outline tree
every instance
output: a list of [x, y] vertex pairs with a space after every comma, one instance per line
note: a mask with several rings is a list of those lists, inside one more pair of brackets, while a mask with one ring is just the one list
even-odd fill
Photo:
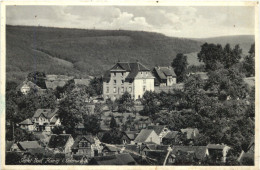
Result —
[[188, 66], [187, 57], [188, 56], [186, 56], [181, 53], [180, 53], [178, 54], [177, 54], [175, 59], [174, 59], [172, 63], [172, 67], [173, 67], [177, 77], [177, 82], [183, 82], [185, 78], [187, 66]]
[[126, 91], [117, 101], [118, 107], [118, 111], [122, 113], [125, 112], [130, 111], [132, 110], [134, 106], [134, 102], [131, 96], [131, 94]]
[[158, 98], [156, 93], [151, 91], [146, 91], [144, 94], [142, 99], [141, 100], [142, 103], [144, 107], [142, 111], [140, 111], [140, 114], [146, 116], [151, 116], [151, 117], [156, 113], [159, 111], [158, 101], [157, 97]]
[[217, 68], [217, 63], [221, 61], [224, 55], [222, 46], [219, 43], [218, 45], [205, 43], [201, 46], [201, 50], [198, 54], [198, 58], [201, 63], [202, 60], [205, 64], [205, 67], [206, 71], [212, 70], [216, 70]]
[[94, 92], [94, 94], [91, 94], [91, 96], [96, 95], [101, 95], [103, 92], [103, 82], [102, 77], [95, 77], [93, 80], [92, 78], [89, 85], [89, 89], [93, 90]]
[[223, 50], [224, 54], [224, 55], [221, 62], [222, 62], [225, 67], [225, 68], [229, 68], [240, 61], [242, 53], [242, 49], [237, 45], [232, 49], [231, 50], [230, 44], [226, 44], [226, 45]]
[[75, 133], [75, 128], [79, 123], [83, 122], [83, 116], [88, 112], [88, 108], [86, 104], [86, 100], [89, 96], [87, 92], [86, 93], [86, 88], [76, 88], [72, 90], [60, 103], [59, 112], [58, 111], [61, 121], [61, 122], [64, 126], [66, 130], [67, 133], [71, 133], [71, 134]]
[[255, 44], [252, 44], [250, 49], [249, 51], [249, 55], [246, 56], [243, 62], [243, 67], [245, 71], [245, 75], [248, 77], [253, 76], [255, 76]]
[[84, 124], [86, 131], [93, 134], [94, 135], [96, 135], [100, 130], [100, 120], [98, 116], [96, 115], [84, 115]]
[[29, 81], [33, 82], [34, 83], [38, 86], [42, 88], [42, 89], [46, 89], [46, 85], [45, 82], [46, 76], [44, 72], [34, 71], [35, 72], [30, 72], [27, 77]]
[[114, 116], [112, 116], [110, 122], [110, 128], [112, 128], [112, 129], [117, 127], [117, 124], [115, 119]]

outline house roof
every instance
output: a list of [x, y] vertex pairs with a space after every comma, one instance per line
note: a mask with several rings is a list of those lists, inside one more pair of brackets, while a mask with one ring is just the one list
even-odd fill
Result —
[[43, 116], [49, 119], [51, 118], [57, 113], [58, 109], [53, 110], [49, 109], [37, 109], [33, 117], [34, 118], [38, 118], [42, 113], [43, 115]]
[[149, 128], [147, 129], [153, 129], [156, 133], [158, 136], [164, 129], [165, 128], [167, 127], [164, 125], [152, 125], [147, 127]]
[[6, 141], [6, 147], [5, 145], [6, 151], [10, 151], [11, 148], [14, 143], [14, 141]]
[[26, 85], [31, 88], [37, 90], [44, 90], [42, 89], [34, 83], [28, 80], [25, 80], [23, 83], [16, 87], [18, 88], [15, 89], [20, 90], [21, 90], [21, 88], [25, 85]]
[[208, 144], [207, 147], [209, 149], [217, 149], [222, 150], [226, 147], [227, 147], [229, 146], [225, 145], [220, 144], [222, 145], [218, 144]]
[[137, 131], [125, 131], [124, 133], [128, 136], [130, 140], [134, 140], [137, 135]]
[[68, 140], [71, 136], [70, 134], [59, 134], [61, 135], [52, 134], [48, 144], [49, 149], [50, 148], [64, 148]]
[[187, 139], [193, 139], [194, 138], [193, 133], [194, 133], [198, 134], [199, 132], [197, 128], [187, 128], [185, 129], [181, 129], [182, 134], [183, 133], [187, 133]]
[[21, 125], [32, 125], [33, 124], [31, 120], [31, 118], [30, 120], [29, 118], [19, 123]]
[[123, 62], [119, 62], [115, 64], [110, 70], [106, 71], [103, 77], [104, 82], [105, 81], [109, 81], [110, 79], [110, 71], [124, 71], [129, 72], [128, 76], [126, 77], [126, 81], [131, 81], [135, 78], [139, 71], [149, 71], [151, 70], [147, 68], [147, 67], [142, 64], [138, 62], [133, 63]]
[[172, 146], [172, 152], [175, 156], [176, 155], [178, 151], [187, 152], [193, 152], [195, 155], [197, 159], [201, 160], [205, 158], [207, 150], [207, 147], [205, 146]]
[[138, 143], [144, 143], [150, 135], [153, 131], [154, 133], [154, 130], [150, 129], [142, 129], [141, 131], [135, 139], [134, 141]]
[[74, 149], [78, 149], [79, 147], [79, 142], [82, 140], [86, 140], [90, 143], [92, 144], [95, 143], [95, 140], [93, 136], [91, 135], [78, 135], [75, 140], [74, 143], [71, 148]]
[[177, 137], [175, 136], [177, 136], [179, 132], [177, 131], [170, 131], [172, 132], [168, 132], [165, 136], [164, 138], [169, 139], [173, 139]]
[[121, 149], [125, 146], [121, 145], [114, 145], [106, 144], [104, 148], [105, 149], [106, 148], [111, 152], [117, 152], [121, 151]]
[[168, 76], [176, 77], [176, 75], [172, 67], [155, 67], [154, 70], [156, 72], [160, 79], [167, 79], [167, 75]]
[[84, 85], [88, 86], [90, 82], [90, 79], [74, 79], [75, 85]]
[[90, 164], [94, 163], [93, 162], [99, 165], [124, 165], [137, 164], [136, 162], [131, 155], [127, 153], [122, 153], [124, 154], [118, 154], [109, 156], [105, 156], [95, 157], [91, 159], [93, 160], [90, 160]]
[[25, 150], [35, 148], [41, 148], [41, 147], [37, 141], [22, 141], [24, 142], [19, 142], [18, 144], [19, 148], [20, 146], [22, 150]]
[[50, 123], [54, 123], [52, 124], [56, 123], [57, 119], [58, 121], [58, 117], [56, 116], [52, 118], [50, 122]]

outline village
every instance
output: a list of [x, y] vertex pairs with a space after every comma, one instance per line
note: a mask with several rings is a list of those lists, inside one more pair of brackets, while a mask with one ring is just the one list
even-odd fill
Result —
[[[86, 79], [63, 75], [47, 75], [37, 72], [30, 74], [15, 90], [21, 96], [28, 96], [32, 93], [41, 96], [51, 91], [56, 93], [55, 107], [49, 107], [38, 108], [28, 117], [17, 124], [7, 120], [7, 126], [10, 130], [11, 140], [6, 140], [6, 160], [11, 160], [10, 164], [56, 164], [107, 165], [217, 165], [238, 164], [253, 157], [254, 149], [254, 140], [247, 141], [246, 149], [237, 151], [237, 156], [230, 154], [232, 146], [225, 142], [213, 143], [205, 138], [205, 130], [196, 125], [192, 126], [187, 125], [188, 119], [179, 118], [172, 118], [167, 114], [175, 114], [182, 115], [193, 113], [192, 107], [183, 107], [182, 97], [173, 97], [181, 94], [188, 89], [187, 82], [179, 80], [172, 66], [156, 66], [151, 70], [138, 61], [134, 62], [122, 62], [118, 61], [107, 71], [102, 75], [100, 79], [92, 77]], [[191, 71], [185, 75], [188, 79], [197, 78], [199, 83], [206, 82], [211, 77], [206, 71]], [[218, 94], [213, 88], [204, 92], [205, 95], [215, 99]], [[243, 78], [252, 89], [254, 85], [254, 77]], [[24, 133], [26, 137], [17, 140], [15, 133]], [[225, 100], [232, 100], [231, 94]], [[168, 120], [174, 119], [173, 123], [165, 122]], [[92, 88], [99, 92], [94, 93], [90, 89]], [[175, 125], [183, 121], [179, 127]], [[19, 128], [20, 132], [13, 132]], [[40, 87], [43, 83], [45, 88]]]

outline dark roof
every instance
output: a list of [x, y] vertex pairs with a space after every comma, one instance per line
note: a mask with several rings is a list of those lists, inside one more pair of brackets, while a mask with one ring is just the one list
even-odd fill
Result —
[[158, 136], [161, 132], [162, 132], [165, 127], [166, 129], [166, 126], [164, 125], [152, 125], [147, 127], [149, 128], [147, 129], [153, 129]]
[[31, 118], [30, 120], [29, 118], [25, 120], [18, 124], [23, 125], [32, 125], [33, 124], [31, 120]]
[[105, 156], [95, 157], [90, 160], [89, 164], [92, 165], [96, 165], [94, 164], [101, 165], [134, 165], [138, 164], [136, 162], [130, 154], [126, 153], [122, 154], [118, 154], [109, 156]]
[[78, 149], [79, 147], [79, 142], [82, 140], [86, 140], [90, 143], [92, 144], [95, 143], [95, 140], [93, 136], [91, 135], [78, 135], [75, 140], [73, 146], [72, 144], [72, 149]]
[[49, 119], [51, 118], [57, 113], [58, 109], [53, 110], [49, 109], [37, 109], [33, 117], [34, 118], [38, 118], [41, 114], [45, 115], [43, 116]]
[[176, 75], [172, 67], [155, 67], [154, 70], [156, 72], [160, 79], [167, 79], [167, 75], [168, 76], [176, 77]]
[[225, 145], [220, 144], [222, 145], [218, 144], [208, 144], [207, 147], [209, 149], [217, 149], [222, 150], [226, 147], [227, 147], [229, 146]]
[[124, 133], [127, 135], [130, 140], [134, 140], [137, 135], [137, 131], [125, 131]]
[[24, 142], [19, 142], [18, 145], [20, 149], [25, 150], [31, 149], [34, 148], [41, 148], [41, 147], [37, 141], [22, 141]]
[[14, 141], [6, 141], [6, 147], [5, 145], [6, 151], [10, 151], [11, 148], [14, 143]]
[[176, 155], [178, 151], [187, 152], [189, 152], [194, 153], [197, 159], [201, 160], [205, 158], [207, 150], [207, 147], [205, 146], [172, 146], [172, 152], [175, 156]]
[[144, 143], [150, 135], [154, 130], [150, 129], [142, 129], [141, 131], [135, 139], [134, 141], [138, 143]]
[[165, 136], [164, 138], [169, 139], [173, 139], [177, 137], [175, 136], [177, 136], [179, 132], [177, 131], [170, 131], [172, 132], [168, 132]]
[[71, 136], [70, 134], [59, 134], [61, 135], [52, 134], [48, 144], [49, 149], [50, 148], [64, 148], [68, 140]]
[[117, 63], [109, 70], [104, 73], [103, 80], [105, 81], [109, 81], [110, 79], [110, 71], [123, 71], [130, 72], [126, 78], [126, 81], [131, 81], [135, 78], [139, 71], [150, 71], [150, 69], [149, 69], [145, 66], [138, 62], [133, 63], [123, 62], [119, 62]]

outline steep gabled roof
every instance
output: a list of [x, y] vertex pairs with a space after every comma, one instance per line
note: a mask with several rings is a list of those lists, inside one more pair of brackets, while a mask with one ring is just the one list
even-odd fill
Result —
[[52, 134], [48, 144], [49, 149], [50, 148], [64, 148], [68, 140], [71, 136], [70, 134], [59, 134], [61, 135]]
[[22, 141], [24, 142], [19, 142], [18, 145], [20, 149], [25, 150], [36, 148], [41, 148], [41, 147], [37, 141]]
[[31, 120], [31, 118], [30, 120], [29, 118], [19, 123], [19, 125], [32, 125], [33, 124]]
[[72, 144], [72, 149], [78, 149], [79, 147], [79, 142], [82, 140], [87, 140], [89, 143], [94, 144], [95, 142], [95, 140], [93, 136], [91, 135], [78, 135], [75, 140], [73, 146]]
[[187, 152], [193, 152], [195, 155], [197, 159], [201, 160], [205, 158], [207, 151], [207, 147], [205, 146], [172, 146], [172, 153], [176, 155], [178, 151]]
[[172, 132], [168, 132], [165, 136], [164, 138], [168, 139], [172, 139], [176, 138], [179, 132], [177, 131], [170, 131]]
[[154, 130], [150, 129], [142, 129], [141, 131], [135, 139], [134, 142], [139, 143], [144, 143], [150, 135], [153, 131], [154, 133]]
[[158, 136], [164, 129], [165, 128], [167, 127], [164, 125], [152, 125], [147, 127], [149, 128], [147, 129], [153, 129]]
[[119, 62], [117, 63], [109, 70], [105, 72], [103, 77], [103, 81], [109, 81], [110, 79], [110, 71], [124, 71], [129, 72], [128, 76], [126, 77], [126, 81], [130, 81], [134, 79], [138, 73], [138, 72], [143, 71], [149, 71], [151, 70], [147, 68], [147, 67], [142, 64], [138, 62], [133, 63], [123, 62]]
[[154, 70], [155, 74], [157, 74], [160, 79], [167, 79], [167, 75], [168, 76], [176, 77], [176, 75], [172, 67], [155, 67]]
[[41, 114], [48, 119], [52, 118], [57, 112], [59, 110], [57, 108], [53, 110], [49, 109], [37, 109], [33, 117], [34, 118], [38, 118]]
[[14, 141], [6, 141], [6, 147], [5, 145], [6, 151], [10, 151], [11, 148], [14, 143]]

